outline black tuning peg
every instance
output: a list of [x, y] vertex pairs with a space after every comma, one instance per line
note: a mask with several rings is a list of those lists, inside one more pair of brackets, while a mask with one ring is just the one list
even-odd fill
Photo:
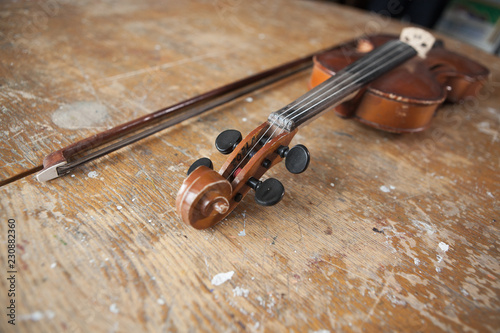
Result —
[[265, 206], [271, 206], [277, 204], [281, 200], [283, 196], [285, 191], [284, 187], [281, 182], [273, 178], [269, 178], [262, 182], [252, 177], [247, 182], [248, 186], [249, 186], [255, 190], [255, 199], [258, 204]]
[[204, 157], [197, 160], [192, 164], [188, 170], [187, 175], [191, 174], [194, 170], [200, 166], [205, 166], [211, 169], [213, 169], [213, 164], [211, 160], [208, 158]]
[[242, 139], [242, 136], [240, 132], [236, 130], [225, 130], [219, 134], [215, 141], [215, 145], [217, 150], [223, 154], [230, 154]]
[[310, 155], [308, 149], [303, 145], [299, 144], [290, 149], [286, 146], [282, 146], [278, 148], [277, 152], [282, 158], [286, 158], [285, 161], [285, 165], [288, 171], [294, 174], [298, 174], [304, 172], [307, 168], [309, 164], [310, 160]]

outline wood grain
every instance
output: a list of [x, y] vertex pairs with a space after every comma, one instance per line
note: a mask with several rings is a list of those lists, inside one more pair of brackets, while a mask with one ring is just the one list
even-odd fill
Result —
[[[37, 183], [32, 175], [0, 188], [0, 267], [0, 304], [6, 305], [7, 219], [17, 220], [17, 316], [15, 330], [2, 315], [0, 332], [24, 332], [247, 331], [251, 332], [366, 331], [453, 331], [494, 332], [500, 327], [499, 206], [499, 96], [500, 61], [495, 57], [445, 38], [448, 47], [487, 65], [492, 72], [491, 82], [476, 99], [461, 105], [444, 105], [427, 131], [411, 135], [388, 134], [328, 114], [298, 132], [293, 141], [307, 146], [313, 158], [307, 172], [292, 176], [281, 163], [266, 174], [283, 182], [287, 191], [281, 203], [273, 207], [259, 207], [249, 195], [221, 224], [202, 232], [184, 225], [174, 211], [175, 197], [189, 165], [200, 156], [211, 157], [217, 169], [226, 159], [212, 147], [216, 136], [224, 129], [235, 128], [246, 134], [264, 121], [269, 114], [307, 91], [308, 73], [301, 74], [168, 130], [101, 159], [50, 183]], [[92, 0], [77, 2], [18, 2], [1, 4], [3, 38], [1, 53], [1, 176], [10, 177], [39, 164], [44, 155], [75, 140], [144, 113], [302, 55], [376, 29], [395, 34], [403, 25], [347, 8], [319, 2], [181, 2], [169, 3], [121, 1], [119, 6]], [[106, 113], [85, 128], [59, 128], [52, 117], [59, 107], [80, 102], [91, 102], [106, 106]], [[25, 23], [45, 6], [58, 5], [35, 32], [28, 31]], [[234, 271], [233, 278], [220, 285], [211, 284], [214, 275]]]

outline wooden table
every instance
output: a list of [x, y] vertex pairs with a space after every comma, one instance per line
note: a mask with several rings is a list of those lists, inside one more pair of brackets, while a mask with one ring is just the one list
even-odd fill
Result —
[[[250, 194], [224, 222], [202, 232], [184, 225], [174, 211], [175, 198], [190, 163], [205, 155], [219, 167], [225, 159], [213, 147], [214, 138], [224, 129], [235, 128], [246, 134], [266, 119], [267, 115], [305, 92], [308, 73], [300, 74], [160, 133], [48, 183], [38, 183], [32, 173], [46, 154], [107, 128], [270, 67], [366, 33], [398, 33], [403, 25], [368, 13], [323, 2], [260, 1], [170, 2], [166, 4], [152, 0], [115, 2], [46, 0], [38, 2], [19, 1], [0, 4], [0, 101], [0, 180], [28, 174], [0, 188], [1, 216], [0, 233], [2, 332], [69, 332], [214, 331], [218, 332], [457, 331], [484, 332], [500, 330], [499, 205], [499, 90], [500, 59], [445, 37], [447, 46], [489, 66], [493, 79], [478, 97], [464, 105], [444, 105], [427, 131], [411, 135], [389, 134], [328, 114], [299, 132], [294, 141], [308, 146], [313, 159], [307, 172], [292, 176], [281, 164], [267, 173], [283, 182], [287, 192], [281, 203], [268, 209], [257, 205]], [[8, 220], [15, 219], [15, 296], [8, 297]], [[16, 326], [9, 325], [5, 308], [15, 298]], [[211, 284], [216, 275], [234, 271], [232, 278], [219, 285]]]

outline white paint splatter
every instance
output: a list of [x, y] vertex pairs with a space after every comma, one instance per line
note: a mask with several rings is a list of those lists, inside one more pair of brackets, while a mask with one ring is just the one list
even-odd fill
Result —
[[31, 314], [31, 320], [35, 321], [39, 321], [39, 320], [43, 319], [44, 316], [42, 312], [38, 311], [37, 311]]
[[417, 267], [420, 263], [420, 260], [418, 258], [414, 258], [414, 262], [416, 266], [417, 264]]
[[390, 192], [390, 188], [384, 185], [380, 187], [380, 189], [381, 191], [386, 193]]
[[330, 186], [333, 187], [336, 185], [334, 183], [330, 183]]
[[56, 267], [57, 265], [57, 263], [55, 262], [51, 264], [50, 268], [52, 268], [52, 269]]
[[396, 187], [391, 185], [389, 185], [389, 188], [392, 190], [396, 189]]
[[238, 233], [238, 236], [246, 236], [246, 232], [244, 228], [243, 230]]
[[476, 125], [476, 128], [482, 133], [487, 134], [492, 136], [492, 142], [496, 142], [498, 138], [498, 131], [490, 127], [490, 123], [486, 121], [485, 121]]
[[489, 192], [486, 192], [488, 196], [492, 197], [490, 198], [494, 198], [494, 197], [492, 193], [488, 191]]
[[52, 311], [48, 310], [44, 312], [38, 311], [36, 311], [30, 314], [24, 315], [19, 315], [19, 321], [25, 321], [29, 320], [34, 321], [38, 321], [44, 319], [44, 318], [51, 319], [55, 317], [55, 313]]
[[388, 294], [387, 297], [391, 302], [392, 304], [397, 305], [405, 306], [407, 304], [405, 300], [402, 300], [395, 296], [396, 295], [392, 295]]
[[158, 304], [160, 305], [164, 305], [165, 303], [165, 302], [162, 298], [158, 298], [157, 301]]
[[309, 331], [312, 333], [330, 333], [330, 331], [325, 329], [319, 329], [321, 330], [313, 331]]
[[116, 314], [119, 313], [119, 310], [116, 304], [114, 303], [110, 305], [109, 309], [111, 312]]
[[173, 165], [168, 167], [168, 170], [173, 172], [177, 172], [181, 171], [184, 167], [184, 166], [182, 163], [178, 165]]
[[252, 97], [248, 97], [244, 100], [249, 103], [253, 102], [253, 98]]
[[440, 249], [444, 252], [448, 251], [449, 249], [449, 245], [443, 242], [440, 242], [438, 246], [439, 246]]
[[249, 291], [248, 289], [244, 289], [239, 287], [237, 287], [233, 289], [233, 295], [235, 296], [239, 296], [248, 297]]
[[119, 210], [121, 210], [123, 207], [119, 205], [118, 205], [115, 207]]
[[241, 121], [246, 122], [247, 120], [247, 118], [245, 117], [241, 119], [243, 120]]
[[413, 225], [419, 229], [427, 232], [427, 234], [431, 235], [435, 233], [436, 232], [435, 228], [431, 225], [421, 221], [412, 219], [411, 221]]
[[220, 285], [225, 282], [231, 279], [234, 274], [234, 271], [230, 271], [225, 273], [220, 273], [214, 276], [212, 280], [211, 281], [212, 285], [216, 286]]
[[436, 272], [440, 273], [441, 271], [441, 267], [436, 267]]
[[97, 178], [98, 176], [98, 172], [96, 171], [92, 171], [88, 173], [88, 177], [91, 178]]
[[437, 255], [436, 258], [438, 263], [440, 263], [443, 259], [443, 257], [439, 255]]

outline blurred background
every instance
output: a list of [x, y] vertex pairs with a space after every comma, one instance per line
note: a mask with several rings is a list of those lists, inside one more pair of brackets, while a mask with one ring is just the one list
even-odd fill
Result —
[[425, 27], [431, 28], [455, 38], [473, 45], [488, 52], [500, 55], [500, 0], [433, 0], [429, 1], [417, 0], [329, 0], [339, 3], [359, 8], [395, 18]]

